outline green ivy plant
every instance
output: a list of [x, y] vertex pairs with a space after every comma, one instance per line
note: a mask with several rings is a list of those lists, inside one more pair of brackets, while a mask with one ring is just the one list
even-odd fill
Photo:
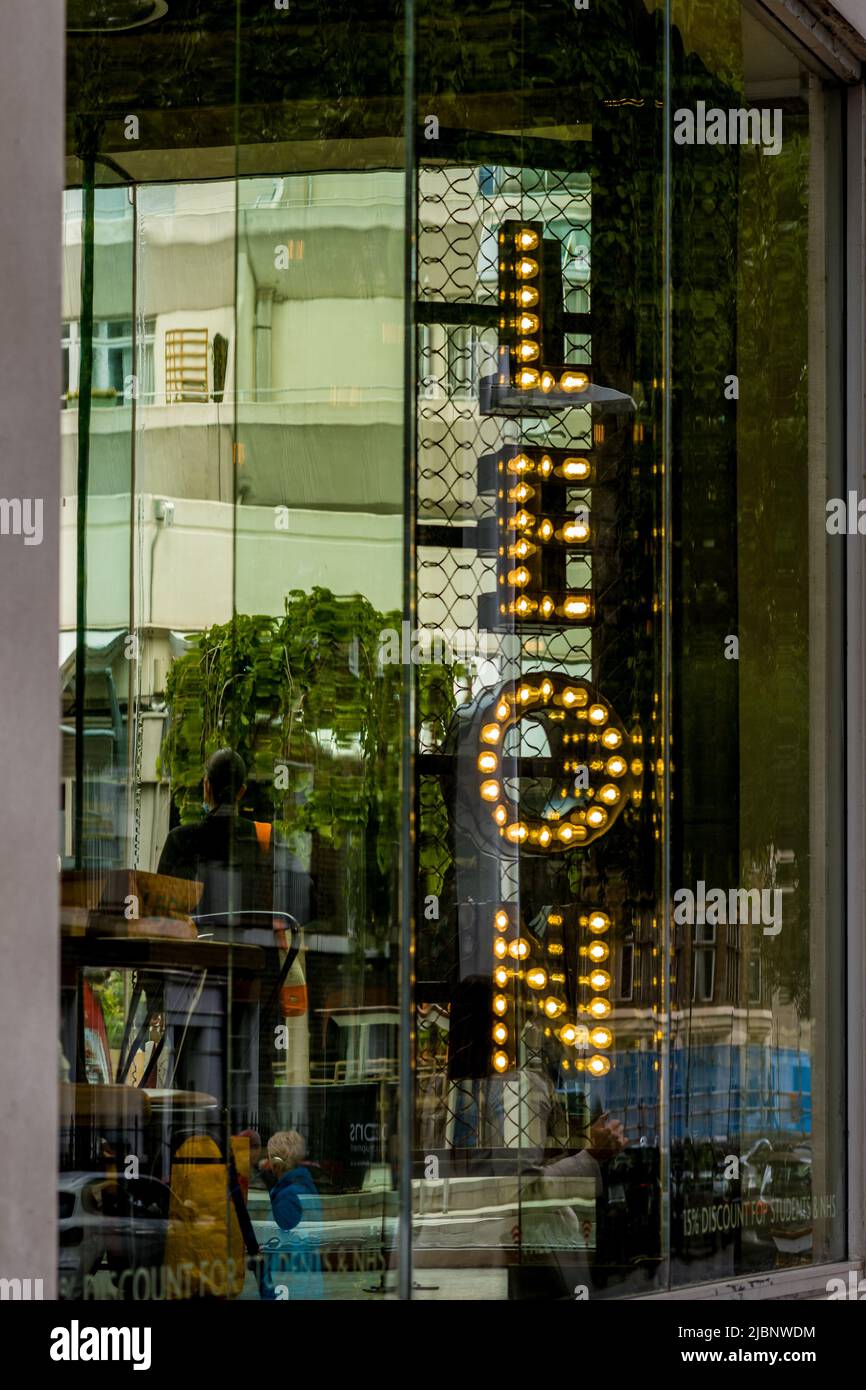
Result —
[[[378, 612], [363, 596], [340, 597], [319, 587], [289, 592], [283, 616], [243, 615], [199, 633], [191, 650], [172, 664], [165, 687], [170, 720], [161, 748], [157, 771], [169, 781], [182, 824], [199, 819], [203, 768], [208, 756], [220, 746], [233, 746], [247, 764], [250, 793], [260, 818], [271, 820], [290, 845], [309, 834], [337, 850], [360, 837], [373, 843], [380, 874], [392, 872], [400, 830], [402, 694], [408, 668], [379, 661], [382, 629], [400, 630], [401, 614]], [[441, 736], [453, 712], [456, 665], [427, 664], [419, 667], [419, 712], [422, 722]], [[440, 890], [449, 862], [446, 810], [440, 794], [431, 801], [421, 829], [423, 869], [433, 893]]]

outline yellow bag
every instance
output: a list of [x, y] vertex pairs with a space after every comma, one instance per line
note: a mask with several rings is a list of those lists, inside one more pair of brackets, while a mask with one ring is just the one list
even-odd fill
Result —
[[215, 1141], [206, 1134], [184, 1140], [178, 1149], [172, 1163], [169, 1221], [165, 1252], [165, 1298], [170, 1299], [213, 1297], [229, 1298], [240, 1296], [245, 1281], [246, 1249], [234, 1204], [231, 1199], [227, 1166]]

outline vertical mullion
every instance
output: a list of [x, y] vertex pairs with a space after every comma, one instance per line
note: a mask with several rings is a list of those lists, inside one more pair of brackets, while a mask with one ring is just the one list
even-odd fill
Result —
[[[400, 950], [399, 1130], [398, 1239], [398, 1298], [410, 1300], [412, 1285], [412, 1163], [414, 1096], [414, 1001], [415, 911], [418, 890], [415, 855], [416, 709], [415, 666], [403, 664], [401, 784], [401, 834], [399, 868]], [[415, 0], [405, 0], [404, 17], [404, 339], [403, 504], [404, 526], [403, 567], [403, 617], [413, 632], [416, 622], [416, 389], [415, 308], [417, 265], [417, 185], [415, 135]]]

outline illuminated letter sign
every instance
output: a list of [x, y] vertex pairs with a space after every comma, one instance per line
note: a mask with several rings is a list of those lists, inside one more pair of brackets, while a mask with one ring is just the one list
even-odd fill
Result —
[[[519, 681], [486, 693], [480, 700], [472, 722], [478, 797], [502, 839], [524, 851], [542, 853], [589, 845], [612, 826], [629, 800], [640, 803], [643, 766], [637, 750], [607, 701], [586, 682], [552, 671], [531, 673]], [[544, 728], [550, 755], [537, 759], [540, 768], [534, 779], [547, 790], [536, 794], [533, 808], [519, 805], [514, 792], [515, 779], [525, 774], [527, 759], [507, 750], [508, 733], [527, 717]]]
[[564, 627], [589, 624], [596, 615], [592, 591], [570, 587], [568, 580], [568, 558], [589, 552], [593, 538], [588, 496], [572, 513], [565, 512], [567, 489], [589, 487], [594, 478], [594, 464], [584, 451], [511, 445], [480, 459], [477, 484], [479, 495], [496, 493], [496, 518], [478, 523], [478, 553], [497, 555], [497, 590], [479, 598], [479, 626], [494, 630], [536, 624]]
[[578, 404], [592, 381], [589, 368], [563, 365], [563, 329], [561, 247], [557, 239], [543, 237], [543, 224], [509, 221], [499, 228], [498, 241], [499, 361], [496, 375], [482, 379], [480, 405], [482, 414], [544, 414]]
[[[535, 1014], [547, 1034], [553, 1034], [568, 1052], [561, 1065], [599, 1080], [610, 1071], [608, 1052], [616, 1041], [610, 1024], [612, 1009], [608, 995], [611, 987], [610, 948], [605, 938], [613, 925], [608, 914], [597, 908], [579, 911], [571, 904], [551, 908], [537, 937], [522, 926], [519, 905], [505, 902], [494, 908], [490, 924], [492, 967], [491, 1067], [501, 1075], [517, 1066], [517, 1019], [524, 1023]], [[565, 925], [571, 928], [566, 939]]]

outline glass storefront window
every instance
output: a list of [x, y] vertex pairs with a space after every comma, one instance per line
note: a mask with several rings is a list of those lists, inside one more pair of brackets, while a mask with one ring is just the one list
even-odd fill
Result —
[[61, 717], [61, 1296], [92, 1299], [618, 1298], [835, 1260], [845, 1255], [843, 964], [841, 552], [828, 547], [824, 502], [842, 491], [840, 90], [742, 3], [445, 6], [410, 8], [410, 63], [398, 6], [223, 3], [167, 9], [137, 30], [69, 34], [68, 183], [64, 215]]

